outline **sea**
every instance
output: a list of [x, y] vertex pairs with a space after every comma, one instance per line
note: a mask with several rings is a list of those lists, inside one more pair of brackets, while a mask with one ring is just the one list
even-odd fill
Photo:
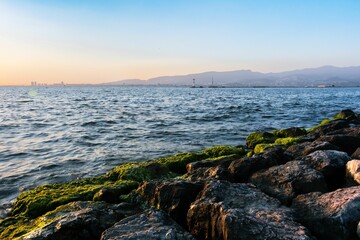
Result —
[[206, 88], [160, 87], [100, 86], [52, 86], [50, 87], [0, 87], [0, 217], [3, 217], [10, 204], [21, 192], [43, 184], [65, 182], [77, 179], [103, 174], [119, 164], [132, 161], [144, 161], [171, 155], [179, 152], [200, 151], [207, 147], [218, 145], [227, 145], [236, 146], [245, 144], [246, 137], [251, 131], [270, 130], [295, 126], [309, 128], [322, 120], [333, 116], [342, 109], [351, 109], [360, 114], [360, 88]]

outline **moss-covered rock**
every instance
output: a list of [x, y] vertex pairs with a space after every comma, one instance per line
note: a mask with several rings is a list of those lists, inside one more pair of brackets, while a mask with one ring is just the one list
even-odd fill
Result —
[[285, 138], [279, 138], [275, 140], [274, 144], [277, 145], [283, 145], [290, 146], [299, 142], [299, 137], [287, 137]]
[[277, 137], [280, 138], [297, 137], [300, 136], [308, 134], [307, 133], [307, 131], [303, 128], [296, 127], [292, 127], [290, 128], [283, 129], [277, 130], [273, 130], [272, 133], [273, 134]]
[[274, 134], [266, 132], [253, 132], [249, 134], [246, 139], [246, 146], [249, 148], [253, 148], [258, 144], [264, 144], [273, 143], [276, 139], [277, 138]]
[[261, 143], [263, 144], [257, 144], [254, 149], [254, 153], [257, 154], [264, 152], [266, 149], [272, 147], [276, 145], [274, 144], [267, 144]]
[[205, 149], [203, 152], [205, 154], [209, 157], [214, 158], [222, 157], [230, 155], [235, 155], [233, 154], [240, 155], [245, 155], [246, 153], [244, 149], [239, 147], [226, 146], [222, 145], [223, 146], [217, 146]]
[[338, 120], [352, 120], [358, 117], [359, 116], [352, 111], [353, 110], [345, 109], [347, 110], [343, 110], [335, 115], [333, 118], [330, 118], [322, 120], [319, 124], [307, 130], [308, 133], [312, 132], [317, 129], [328, 124]]
[[353, 112], [353, 111], [349, 109], [344, 109], [346, 110], [343, 110], [337, 114], [336, 114], [334, 118], [339, 119], [351, 120], [358, 117], [358, 115]]
[[125, 194], [139, 186], [137, 182], [125, 180], [111, 181], [105, 177], [99, 177], [97, 178], [91, 178], [78, 181], [74, 181], [67, 184], [53, 184], [40, 186], [32, 190], [27, 191], [19, 195], [11, 212], [12, 216], [20, 215], [32, 219], [42, 215], [43, 214], [54, 209], [59, 206], [76, 201], [88, 201], [93, 200], [94, 194], [106, 186], [114, 186], [121, 187], [125, 191], [120, 194]]
[[223, 157], [235, 154], [241, 156], [246, 154], [246, 152], [243, 148], [237, 147], [226, 146], [222, 145], [223, 146], [216, 146], [208, 148], [203, 151], [199, 153], [182, 153], [171, 156], [166, 158], [162, 158], [155, 160], [155, 162], [167, 167], [173, 172], [178, 174], [182, 174], [186, 173], [186, 165], [192, 162], [199, 161], [207, 159], [219, 160]]
[[95, 193], [104, 188], [109, 187], [114, 187], [120, 191], [118, 195], [125, 194], [138, 186], [140, 182], [154, 179], [169, 178], [175, 177], [186, 172], [186, 164], [196, 161], [212, 158], [220, 158], [224, 156], [235, 154], [246, 154], [242, 148], [238, 148], [227, 146], [217, 146], [206, 149], [202, 152], [198, 153], [180, 153], [169, 157], [157, 159], [152, 161], [127, 163], [120, 165], [105, 175], [71, 182], [66, 184], [52, 184], [40, 186], [32, 190], [20, 194], [15, 203], [11, 214], [12, 216], [21, 215], [30, 218], [34, 218], [54, 209], [59, 206], [74, 201], [84, 201], [93, 200]]

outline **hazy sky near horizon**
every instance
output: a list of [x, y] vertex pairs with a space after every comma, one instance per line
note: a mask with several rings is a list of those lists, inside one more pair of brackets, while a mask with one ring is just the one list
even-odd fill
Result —
[[251, 0], [117, 0], [0, 0], [0, 85], [29, 85], [31, 81], [50, 84], [63, 81], [67, 83], [98, 83], [133, 78], [146, 79], [163, 75], [173, 75], [209, 71], [221, 71], [247, 69], [264, 72], [288, 70], [326, 65], [347, 66], [360, 66], [360, 0], [339, 1], [331, 0], [324, 1], [316, 0]]

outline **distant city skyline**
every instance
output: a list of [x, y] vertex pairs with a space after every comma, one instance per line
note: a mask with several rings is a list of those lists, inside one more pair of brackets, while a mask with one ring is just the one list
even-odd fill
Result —
[[64, 82], [68, 84], [94, 84], [125, 79], [147, 79], [158, 76], [197, 73], [209, 71], [226, 71], [248, 69], [261, 72], [276, 72], [328, 65], [343, 67], [350, 66], [360, 66], [360, 48], [357, 43], [360, 38], [360, 1], [313, 1], [257, 0], [253, 1], [229, 0], [222, 1], [204, 0], [193, 1], [187, 0], [160, 1], [130, 0], [107, 0], [103, 1], [67, 0], [58, 1], [32, 0], [1, 0], [0, 8], [0, 85], [28, 85], [32, 82], [52, 84]]

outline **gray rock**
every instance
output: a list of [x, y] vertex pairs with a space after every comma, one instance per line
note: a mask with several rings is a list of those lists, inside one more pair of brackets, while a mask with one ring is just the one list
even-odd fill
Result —
[[333, 121], [332, 121], [324, 125], [319, 127], [314, 130], [309, 134], [308, 135], [317, 137], [322, 136], [334, 131], [341, 129], [346, 128], [350, 126], [348, 121], [341, 119]]
[[290, 204], [292, 199], [297, 195], [300, 194], [312, 192], [327, 192], [327, 187], [324, 178], [322, 174], [316, 170], [312, 169], [309, 165], [301, 161], [291, 161], [286, 164], [272, 167], [266, 170], [263, 170], [253, 174], [249, 181], [255, 185], [265, 193], [280, 200], [284, 204]]
[[345, 165], [351, 158], [344, 152], [337, 151], [333, 150], [319, 150], [310, 154], [303, 158], [303, 161], [309, 163], [312, 167], [320, 172], [324, 175], [325, 179], [330, 190], [335, 189], [340, 187], [344, 184], [345, 180]]
[[103, 232], [100, 240], [117, 240], [136, 239], [143, 240], [141, 239], [156, 240], [196, 240], [191, 234], [187, 232], [173, 220], [164, 212], [160, 210], [149, 210], [149, 211], [136, 215], [126, 218], [117, 223], [112, 227]]
[[164, 180], [152, 181], [146, 182], [138, 188], [137, 192], [152, 206], [163, 210], [166, 212], [175, 220], [181, 225], [185, 227], [186, 225], [186, 215], [191, 203], [195, 200], [198, 193], [202, 190], [203, 184], [201, 183], [195, 183], [183, 180], [173, 180]]
[[328, 135], [322, 136], [315, 141], [320, 142], [328, 142], [339, 147], [341, 151], [343, 151], [349, 154], [350, 155], [352, 155], [360, 145], [360, 136], [352, 136], [348, 134], [340, 135], [341, 134], [337, 135]]
[[22, 237], [21, 239], [34, 240], [72, 240], [95, 239], [99, 239], [103, 231], [125, 217], [138, 213], [140, 211], [136, 207], [125, 204], [112, 205], [102, 202], [74, 202], [60, 207], [42, 217], [44, 222], [48, 222], [44, 227], [30, 232]]
[[356, 229], [357, 225], [360, 220], [360, 186], [341, 189], [339, 189], [333, 192], [323, 194], [317, 193], [312, 193], [301, 195], [294, 199], [293, 202], [292, 207], [296, 210], [297, 220], [307, 226], [318, 239], [335, 240], [344, 240], [357, 239], [356, 234]]
[[309, 142], [302, 142], [304, 143], [300, 143], [290, 146], [286, 149], [286, 153], [291, 154], [293, 157], [295, 159], [303, 157], [304, 151], [307, 147], [311, 146], [311, 143]]
[[307, 155], [319, 150], [340, 150], [339, 147], [336, 146], [328, 142], [314, 142], [309, 145], [310, 146], [305, 147], [304, 152], [303, 150], [303, 155]]
[[309, 234], [306, 228], [295, 222], [293, 219], [291, 210], [281, 205], [279, 201], [268, 196], [249, 184], [233, 183], [225, 181], [212, 181], [207, 184], [194, 203], [191, 204], [187, 217], [188, 222], [188, 226], [192, 234], [198, 239], [251, 239], [256, 240], [281, 239], [285, 239], [289, 240], [296, 239], [300, 240], [313, 239]]

